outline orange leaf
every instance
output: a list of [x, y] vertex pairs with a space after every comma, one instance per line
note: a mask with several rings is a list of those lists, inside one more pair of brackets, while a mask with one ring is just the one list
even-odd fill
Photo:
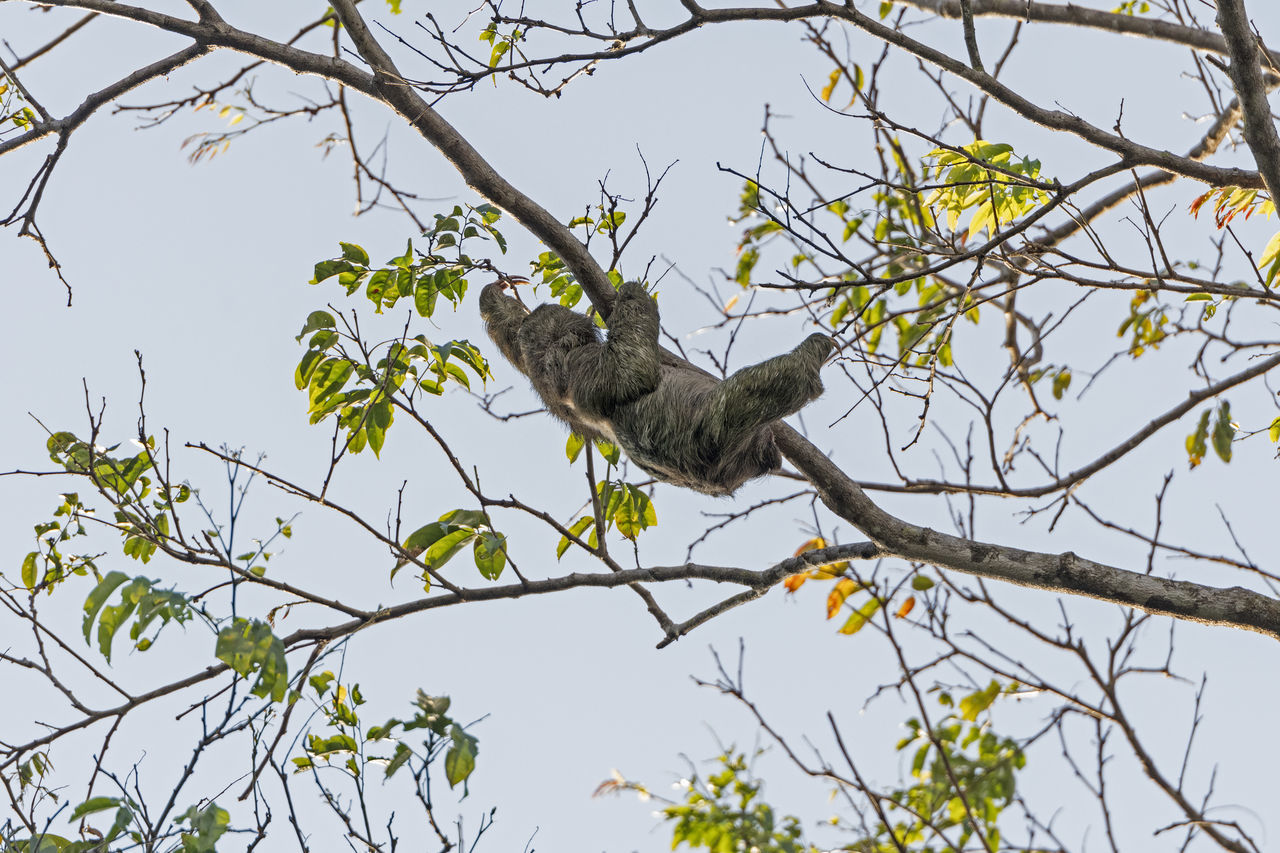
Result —
[[1189, 206], [1190, 213], [1194, 216], [1198, 216], [1200, 209], [1206, 201], [1208, 201], [1214, 192], [1211, 190], [1195, 198]]
[[784, 586], [789, 593], [794, 593], [807, 580], [809, 575], [805, 572], [795, 574], [791, 575], [784, 579]]
[[848, 578], [844, 578], [836, 583], [828, 597], [827, 604], [827, 620], [831, 619], [838, 613], [848, 596], [862, 588], [860, 584]]
[[825, 539], [819, 537], [814, 537], [805, 542], [794, 552], [793, 556], [798, 556], [805, 552], [826, 547]]
[[909, 596], [903, 603], [895, 614], [897, 618], [904, 618], [913, 610], [916, 601], [915, 596]]

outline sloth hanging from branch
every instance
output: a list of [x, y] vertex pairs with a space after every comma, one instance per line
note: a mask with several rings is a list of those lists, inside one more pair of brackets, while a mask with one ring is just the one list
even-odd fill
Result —
[[619, 288], [604, 341], [592, 320], [559, 304], [543, 304], [531, 312], [503, 290], [512, 283], [504, 279], [484, 287], [478, 303], [489, 334], [508, 361], [528, 377], [550, 413], [585, 439], [604, 439], [622, 447], [637, 466], [659, 480], [715, 496], [729, 496], [746, 481], [779, 469], [782, 460], [769, 425], [795, 412], [822, 393], [820, 369], [834, 346], [829, 336], [814, 333], [790, 352], [742, 369], [722, 381], [696, 372], [660, 363], [658, 307], [639, 283], [627, 282]]

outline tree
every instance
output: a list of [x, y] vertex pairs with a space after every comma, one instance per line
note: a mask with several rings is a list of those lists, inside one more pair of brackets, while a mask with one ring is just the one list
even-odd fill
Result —
[[[61, 833], [49, 750], [91, 727], [107, 730], [71, 814], [84, 849], [110, 844], [197, 849], [267, 838], [274, 801], [304, 848], [310, 844], [287, 770], [345, 767], [344, 787], [311, 774], [353, 845], [390, 845], [398, 830], [369, 816], [369, 761], [406, 775], [440, 846], [464, 842], [440, 820], [430, 781], [468, 784], [477, 737], [427, 685], [403, 714], [376, 726], [360, 715], [365, 693], [334, 661], [357, 631], [463, 604], [627, 586], [642, 599], [666, 646], [779, 586], [824, 585], [828, 615], [898, 668], [889, 685], [910, 699], [910, 782], [877, 785], [831, 717], [831, 744], [810, 762], [723, 664], [713, 685], [741, 701], [788, 757], [848, 798], [841, 844], [851, 849], [1072, 848], [1084, 844], [1014, 786], [1027, 756], [1060, 735], [1063, 761], [1094, 801], [1093, 819], [1116, 849], [1135, 831], [1177, 833], [1180, 843], [1256, 850], [1257, 829], [1218, 815], [1213, 773], [1193, 761], [1186, 732], [1154, 748], [1127, 704], [1129, 683], [1175, 673], [1173, 626], [1201, 623], [1280, 637], [1272, 570], [1252, 556], [1267, 534], [1239, 522], [1260, 508], [1280, 429], [1269, 377], [1280, 361], [1270, 323], [1280, 244], [1265, 225], [1280, 178], [1280, 141], [1266, 95], [1280, 81], [1259, 10], [1220, 0], [1213, 22], [1186, 2], [1125, 3], [1113, 11], [1017, 0], [942, 0], [785, 6], [531, 10], [485, 5], [485, 21], [345, 0], [278, 38], [279, 20], [240, 29], [212, 2], [188, 0], [189, 16], [99, 0], [7, 1], [0, 8], [14, 22], [47, 15], [53, 30], [4, 56], [2, 155], [14, 160], [43, 145], [5, 223], [34, 240], [70, 295], [92, 285], [59, 263], [64, 239], [39, 226], [71, 139], [110, 106], [160, 128], [212, 112], [228, 124], [186, 138], [194, 162], [292, 119], [331, 121], [321, 144], [348, 156], [359, 210], [397, 209], [396, 255], [386, 261], [351, 239], [313, 265], [319, 296], [302, 324], [295, 380], [312, 422], [333, 427], [326, 470], [297, 476], [229, 446], [186, 445], [224, 464], [233, 502], [223, 512], [171, 461], [184, 440], [151, 430], [141, 401], [135, 449], [123, 450], [89, 393], [87, 425], [49, 425], [47, 448], [58, 475], [72, 477], [2, 598], [26, 645], [0, 656], [59, 698], [61, 722], [6, 738], [0, 760], [12, 811], [4, 843], [23, 850]], [[614, 288], [628, 278], [659, 290], [673, 363], [693, 370], [759, 360], [735, 345], [740, 330], [792, 321], [769, 355], [816, 323], [837, 336], [820, 430], [773, 429], [798, 486], [771, 478], [690, 539], [684, 563], [656, 565], [667, 506], [690, 499], [640, 478], [615, 448], [569, 439], [566, 456], [586, 471], [588, 491], [556, 504], [512, 490], [504, 469], [530, 456], [522, 438], [511, 453], [459, 444], [445, 428], [474, 395], [505, 437], [529, 428], [488, 383], [511, 377], [485, 346], [452, 333], [476, 283], [529, 272], [542, 294], [608, 319]], [[670, 171], [648, 169], [640, 192], [599, 180], [599, 195], [567, 217], [520, 190], [525, 167], [498, 171], [481, 152], [500, 132], [459, 133], [446, 111], [491, 108], [489, 85], [554, 97], [710, 31], [732, 37], [745, 22], [803, 36], [827, 79], [793, 104], [848, 136], [823, 146], [787, 132], [769, 106], [755, 166], [721, 165], [740, 187], [736, 265], [706, 285], [636, 248], [665, 214], [657, 196]], [[1026, 49], [1115, 50], [1117, 33], [1154, 45], [1160, 87], [1186, 74], [1201, 87], [1178, 108], [1205, 115], [1203, 128], [1147, 129], [1159, 123], [1095, 92], [1070, 105]], [[266, 562], [293, 533], [291, 514], [308, 505], [350, 522], [391, 554], [388, 576], [417, 576], [425, 592], [385, 606], [359, 603]], [[740, 752], [726, 749], [721, 772], [691, 779], [685, 798], [667, 807], [679, 842], [801, 849], [799, 825], [755, 808], [760, 790]], [[136, 777], [101, 758], [117, 729], [172, 695], [202, 712], [190, 759], [160, 808]], [[379, 457], [416, 426], [434, 448], [452, 490], [374, 507], [335, 479], [363, 450]], [[106, 27], [161, 37], [121, 51], [129, 70], [78, 88], [73, 109], [48, 106], [39, 68], [72, 69], [76, 41]], [[789, 548], [742, 567], [693, 561], [707, 533], [761, 527], [776, 506], [801, 506], [810, 517]], [[454, 167], [475, 195], [455, 204], [429, 201], [413, 165], [388, 159], [387, 113]], [[251, 760], [238, 795], [260, 807], [235, 818], [212, 793], [181, 809], [200, 757], [241, 739]], [[119, 685], [97, 659], [120, 653], [126, 628], [136, 651], [173, 644], [175, 668], [141, 690]], [[256, 479], [297, 501], [247, 547], [238, 531], [246, 485]], [[1145, 774], [1167, 811], [1149, 821], [1111, 800], [1114, 755]], [[706, 295], [726, 344], [711, 353], [686, 347], [682, 294]], [[98, 522], [114, 528], [142, 576], [79, 542]], [[1050, 601], [1060, 592], [1124, 607], [1087, 628]], [[83, 603], [83, 640], [47, 623], [38, 605], [46, 599]], [[1215, 524], [1204, 494], [1226, 474], [1249, 512], [1221, 507]], [[1031, 525], [980, 535], [1001, 502], [1016, 501]], [[665, 588], [693, 581], [739, 588], [695, 605]], [[994, 709], [1024, 698], [1044, 719], [1029, 722], [1006, 710], [1013, 735], [991, 728]], [[592, 128], [547, 126], [535, 132], [593, 140]], [[528, 524], [552, 540], [540, 549], [510, 531]], [[272, 83], [295, 74], [316, 85], [300, 95]], [[1201, 692], [1185, 697], [1197, 732]], [[1167, 59], [1178, 46], [1193, 51], [1184, 66]], [[1026, 586], [1030, 599], [987, 580]], [[605, 788], [644, 788], [622, 776]], [[457, 568], [467, 553], [480, 578]], [[152, 578], [152, 558], [174, 567]]]

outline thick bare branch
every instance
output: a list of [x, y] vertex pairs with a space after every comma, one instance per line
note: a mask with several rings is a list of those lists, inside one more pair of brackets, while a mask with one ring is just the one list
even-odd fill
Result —
[[[1244, 136], [1258, 166], [1264, 182], [1273, 199], [1280, 198], [1280, 135], [1275, 127], [1260, 66], [1264, 58], [1258, 40], [1250, 26], [1243, 0], [1217, 0], [1217, 20], [1222, 30], [1231, 59], [1228, 70], [1244, 115]], [[1268, 57], [1273, 68], [1280, 63], [1280, 58], [1273, 55]]]
[[[553, 57], [552, 62], [577, 62], [612, 59], [643, 50], [712, 24], [742, 21], [770, 21], [787, 22], [818, 18], [843, 20], [884, 42], [895, 46], [967, 82], [1024, 118], [1049, 129], [1063, 131], [1118, 155], [1126, 166], [1150, 165], [1216, 186], [1235, 185], [1254, 188], [1263, 186], [1258, 174], [1249, 170], [1211, 166], [1172, 153], [1163, 149], [1141, 144], [1101, 128], [1076, 115], [1060, 110], [1045, 109], [985, 72], [865, 15], [850, 5], [819, 0], [812, 4], [790, 7], [744, 7], [709, 9], [693, 6], [693, 17], [671, 28], [659, 31], [645, 30], [645, 42], [621, 49]], [[548, 59], [523, 63], [529, 66], [545, 64]], [[622, 39], [642, 37], [637, 34], [619, 34]], [[983, 4], [974, 3], [975, 15]]]
[[[974, 16], [1000, 17], [1032, 22], [1058, 24], [1079, 28], [1087, 28], [1164, 41], [1227, 56], [1230, 50], [1223, 37], [1211, 31], [1157, 18], [1111, 12], [1070, 4], [1058, 4], [1019, 0], [971, 0], [971, 9]], [[964, 9], [963, 0], [899, 0], [899, 2], [949, 18], [962, 18]], [[1280, 52], [1268, 49], [1269, 67], [1280, 65]]]
[[1084, 559], [1073, 553], [1047, 554], [960, 538], [898, 519], [878, 507], [826, 457], [787, 425], [778, 425], [773, 433], [786, 457], [817, 485], [825, 502], [834, 512], [853, 523], [888, 554], [978, 576], [1002, 580], [1022, 586], [1087, 596], [1189, 621], [1242, 628], [1280, 639], [1280, 601], [1241, 587], [1218, 588], [1134, 572]]

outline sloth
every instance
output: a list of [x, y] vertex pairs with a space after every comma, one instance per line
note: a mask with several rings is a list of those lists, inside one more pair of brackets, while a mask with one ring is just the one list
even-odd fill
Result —
[[604, 341], [591, 319], [558, 304], [543, 304], [531, 312], [503, 290], [508, 283], [499, 280], [483, 288], [478, 304], [489, 335], [509, 362], [527, 377], [550, 413], [584, 439], [606, 440], [622, 447], [635, 464], [656, 479], [711, 495], [728, 496], [747, 481], [779, 469], [782, 460], [769, 425], [794, 413], [822, 393], [820, 369], [835, 345], [828, 336], [814, 333], [790, 352], [744, 368], [721, 381], [691, 370], [660, 363], [658, 306], [639, 283], [627, 282], [619, 288]]

